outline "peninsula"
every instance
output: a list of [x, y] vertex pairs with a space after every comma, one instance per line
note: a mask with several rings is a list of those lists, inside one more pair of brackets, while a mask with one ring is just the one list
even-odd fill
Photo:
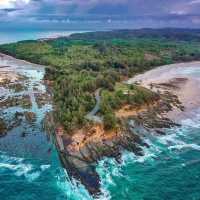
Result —
[[[138, 133], [144, 131], [153, 131], [157, 134], [165, 134], [162, 128], [168, 128], [179, 125], [170, 118], [165, 115], [174, 109], [184, 111], [184, 107], [178, 97], [170, 90], [187, 81], [184, 79], [174, 79], [170, 82], [160, 84], [153, 84], [149, 81], [147, 85], [140, 84], [140, 79], [128, 80], [132, 77], [158, 66], [175, 63], [199, 60], [200, 56], [200, 30], [173, 29], [142, 29], [140, 30], [124, 30], [105, 32], [96, 32], [77, 34], [70, 35], [72, 36], [46, 40], [30, 41], [25, 41], [0, 46], [0, 51], [19, 59], [46, 66], [45, 81], [48, 91], [52, 96], [54, 104], [54, 109], [45, 116], [44, 123], [44, 128], [49, 134], [53, 135], [62, 163], [70, 175], [80, 180], [86, 187], [90, 193], [96, 195], [101, 192], [99, 176], [95, 169], [95, 164], [104, 157], [114, 157], [119, 163], [122, 150], [127, 150], [133, 152], [137, 155], [143, 155], [142, 146], [149, 147]], [[6, 126], [2, 118], [0, 121], [0, 130], [6, 133]]]

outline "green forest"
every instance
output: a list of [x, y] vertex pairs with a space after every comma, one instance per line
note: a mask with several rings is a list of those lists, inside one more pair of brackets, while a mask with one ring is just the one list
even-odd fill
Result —
[[[94, 93], [98, 88], [102, 88], [101, 95], [101, 106], [99, 114], [103, 116], [104, 120], [105, 128], [113, 128], [117, 125], [117, 120], [114, 114], [115, 110], [120, 108], [124, 104], [139, 105], [153, 99], [156, 95], [149, 91], [136, 85], [130, 86], [119, 83], [128, 78], [157, 66], [179, 62], [191, 61], [200, 59], [200, 42], [199, 34], [194, 31], [177, 31], [160, 30], [154, 31], [148, 30], [128, 31], [120, 31], [100, 32], [76, 34], [70, 36], [55, 39], [32, 41], [24, 41], [0, 46], [0, 51], [18, 58], [47, 66], [45, 78], [53, 82], [53, 94], [56, 107], [56, 118], [65, 128], [69, 132], [74, 129], [84, 126], [88, 121], [84, 116], [92, 110], [95, 104], [95, 98]], [[130, 95], [125, 95], [123, 90], [128, 90]]]

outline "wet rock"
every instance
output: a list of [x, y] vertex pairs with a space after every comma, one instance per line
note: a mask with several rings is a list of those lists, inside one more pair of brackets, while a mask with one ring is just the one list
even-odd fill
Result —
[[47, 93], [37, 93], [33, 94], [35, 95], [36, 102], [39, 108], [41, 108], [45, 105], [50, 103], [51, 101], [51, 96]]
[[33, 112], [26, 112], [24, 113], [25, 117], [25, 118], [28, 122], [28, 123], [32, 124], [32, 123], [36, 122], [36, 114]]
[[21, 137], [25, 138], [27, 134], [26, 132], [22, 132]]
[[6, 99], [0, 102], [0, 107], [3, 108], [13, 107], [20, 106], [23, 108], [27, 109], [31, 108], [32, 105], [29, 95], [23, 95], [25, 96], [21, 96], [9, 97]]
[[56, 131], [56, 127], [57, 127], [56, 123], [54, 119], [54, 116], [53, 112], [47, 112], [45, 116], [42, 124], [43, 126], [44, 131], [50, 135], [54, 136]]
[[22, 112], [18, 112], [18, 110], [15, 114], [15, 118], [20, 119], [22, 119], [24, 117], [24, 113]]
[[7, 132], [7, 126], [4, 120], [0, 118], [0, 137], [5, 135]]
[[20, 126], [23, 120], [24, 113], [18, 112], [16, 112], [13, 118], [9, 121], [8, 126], [8, 130], [12, 130], [12, 129], [17, 127]]
[[32, 103], [29, 95], [25, 95], [21, 97], [20, 105], [25, 109], [30, 109], [32, 107]]
[[7, 88], [7, 87], [11, 82], [11, 80], [7, 78], [4, 78], [0, 83], [0, 87], [2, 87]]
[[82, 160], [73, 156], [72, 157], [66, 153], [61, 152], [59, 155], [63, 165], [67, 170], [67, 171], [70, 176], [70, 177], [74, 177], [79, 180], [80, 180], [82, 184], [86, 187], [90, 194], [96, 196], [101, 193], [100, 188], [100, 178], [98, 174], [95, 169], [95, 166], [85, 161], [80, 161]]
[[159, 135], [165, 135], [165, 132], [163, 130], [157, 129], [154, 131]]
[[20, 92], [27, 90], [27, 87], [23, 84], [25, 83], [16, 83], [12, 84], [9, 84], [8, 88], [14, 91], [15, 93]]

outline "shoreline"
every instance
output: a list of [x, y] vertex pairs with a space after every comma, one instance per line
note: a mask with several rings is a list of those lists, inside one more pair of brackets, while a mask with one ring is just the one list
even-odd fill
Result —
[[[183, 111], [180, 112], [178, 108], [175, 112], [167, 109], [168, 111], [164, 110], [158, 111], [160, 110], [155, 111], [155, 106], [152, 107], [148, 105], [146, 109], [135, 109], [126, 115], [119, 110], [118, 115], [123, 118], [122, 122], [123, 128], [114, 131], [107, 134], [100, 125], [96, 125], [96, 130], [93, 130], [95, 126], [80, 130], [77, 130], [77, 132], [71, 136], [64, 135], [64, 132], [61, 130], [58, 131], [52, 116], [47, 117], [45, 124], [46, 125], [45, 129], [53, 135], [55, 140], [58, 152], [64, 167], [67, 169], [69, 174], [73, 177], [75, 177], [80, 180], [84, 184], [91, 194], [95, 195], [100, 193], [100, 180], [98, 175], [95, 169], [95, 164], [105, 156], [108, 157], [114, 157], [118, 161], [120, 161], [121, 152], [125, 149], [132, 152], [142, 155], [141, 148], [138, 146], [148, 146], [141, 139], [138, 135], [133, 133], [132, 129], [134, 129], [135, 125], [131, 127], [127, 124], [127, 120], [130, 120], [133, 113], [142, 118], [139, 120], [144, 120], [148, 116], [147, 113], [150, 109], [152, 115], [156, 112], [163, 114], [163, 112], [167, 112], [168, 114], [164, 113], [166, 117], [172, 119], [172, 116], [176, 113], [182, 113]], [[176, 65], [188, 65], [188, 63], [183, 63], [179, 64], [175, 64], [159, 67], [144, 73], [150, 73], [150, 77], [155, 76], [161, 78], [153, 83], [159, 85], [159, 80], [163, 80], [162, 76], [158, 76], [158, 72], [163, 73], [167, 71], [171, 68], [176, 67]], [[163, 121], [160, 125], [159, 121], [164, 115], [162, 117], [156, 119], [159, 124], [155, 124], [153, 121], [153, 126], [158, 125], [162, 127], [157, 129], [156, 128], [157, 134], [165, 134], [161, 131], [163, 125], [168, 127], [175, 126], [177, 125], [171, 121]], [[77, 142], [81, 144], [82, 140], [84, 142], [80, 149], [79, 144], [73, 153], [70, 148], [72, 143]], [[143, 83], [147, 88], [151, 89], [149, 85], [153, 80], [146, 75], [142, 78], [148, 82]], [[179, 96], [179, 93], [184, 94], [184, 84], [176, 91], [180, 92], [174, 95]], [[200, 62], [190, 62], [189, 66], [190, 65], [195, 65], [200, 64]], [[30, 63], [22, 60], [22, 63], [28, 63], [35, 66], [39, 66], [39, 65]], [[168, 81], [173, 77], [168, 76], [168, 80], [165, 76], [165, 80]], [[188, 89], [189, 93], [191, 85], [187, 85]], [[136, 77], [128, 81], [135, 81]], [[140, 116], [141, 112], [144, 112], [144, 116]], [[16, 62], [20, 60], [14, 58]], [[171, 91], [171, 87], [166, 89]], [[86, 140], [82, 136], [88, 137]], [[12, 58], [10, 55], [6, 58]], [[143, 75], [137, 75], [141, 78]], [[172, 106], [174, 110], [176, 106]], [[193, 95], [194, 95], [196, 90], [195, 89]], [[78, 165], [81, 168], [77, 168]], [[158, 89], [155, 87], [156, 91]], [[161, 72], [159, 71], [161, 68]]]
[[[46, 155], [44, 148], [41, 144], [41, 140], [43, 140], [43, 144], [48, 146], [47, 144], [46, 137], [41, 128], [41, 120], [44, 116], [47, 111], [51, 109], [50, 103], [50, 99], [48, 95], [46, 95], [46, 90], [42, 80], [44, 69], [43, 67], [27, 62], [15, 59], [15, 58], [1, 54], [0, 63], [3, 68], [0, 68], [0, 113], [2, 121], [0, 128], [0, 137], [2, 136], [0, 143], [2, 151], [7, 151], [11, 154], [16, 154], [20, 156], [23, 151], [27, 148], [28, 153], [34, 152], [35, 156], [41, 156]], [[25, 149], [20, 148], [24, 146]], [[13, 140], [15, 142], [9, 142]], [[39, 148], [35, 148], [36, 145]]]
[[[155, 106], [147, 106], [147, 108], [133, 109], [133, 111], [127, 110], [127, 114], [118, 111], [118, 115], [121, 116], [124, 121], [120, 126], [125, 128], [125, 130], [119, 130], [115, 133], [111, 134], [111, 139], [106, 139], [102, 136], [108, 134], [100, 128], [97, 128], [98, 131], [92, 130], [93, 134], [87, 136], [95, 138], [87, 143], [83, 138], [84, 144], [82, 145], [78, 145], [74, 153], [67, 148], [68, 156], [75, 156], [75, 163], [72, 158], [66, 165], [73, 171], [75, 167], [83, 165], [89, 176], [93, 176], [95, 181], [100, 181], [98, 175], [95, 171], [88, 168], [92, 163], [96, 163], [104, 157], [113, 157], [120, 162], [121, 153], [124, 149], [139, 155], [143, 155], [139, 146], [149, 146], [144, 143], [138, 134], [142, 133], [143, 129], [154, 132], [159, 135], [164, 135], [165, 133], [164, 128], [171, 128], [180, 124], [182, 119], [192, 114], [187, 111], [192, 111], [192, 107], [186, 102], [195, 100], [194, 107], [193, 108], [200, 104], [199, 98], [195, 95], [199, 92], [198, 87], [194, 88], [191, 94], [191, 87], [196, 85], [193, 78], [184, 74], [175, 73], [183, 70], [183, 66], [187, 70], [195, 66], [195, 68], [199, 69], [200, 63], [199, 61], [196, 62], [174, 64], [160, 67], [154, 69], [146, 72], [157, 78], [155, 82], [151, 78], [144, 76], [144, 80], [150, 83], [156, 84], [155, 89], [152, 88], [152, 90], [157, 92], [159, 85], [159, 90], [164, 98], [170, 98], [169, 102], [166, 103], [165, 100], [155, 104]], [[86, 180], [82, 179], [82, 177], [78, 175], [81, 170], [71, 175], [77, 177], [78, 177], [91, 193], [92, 194], [98, 194], [98, 188], [90, 188]], [[85, 131], [78, 130], [71, 138], [75, 138], [76, 143], [85, 133], [90, 132], [90, 129]], [[106, 143], [108, 143], [108, 148], [105, 152], [98, 154], [97, 151], [98, 151], [97, 147], [105, 148], [103, 143], [101, 143], [104, 138]], [[126, 124], [128, 119], [136, 122], [130, 126], [130, 124]], [[163, 87], [159, 84], [167, 85], [169, 81], [174, 81], [167, 87]], [[91, 148], [88, 149], [88, 145], [92, 146], [94, 152], [90, 155]], [[151, 87], [146, 83], [145, 84], [141, 83], [141, 85], [151, 89]], [[119, 147], [119, 149], [113, 151], [113, 145]], [[95, 137], [95, 132], [99, 132], [99, 139], [97, 140], [98, 137]], [[169, 72], [169, 69], [173, 71], [166, 76], [165, 72]], [[164, 75], [165, 79], [161, 76], [158, 75], [158, 72]], [[135, 133], [136, 128], [140, 132]], [[66, 156], [62, 159], [66, 161]], [[128, 137], [132, 134], [133, 138]], [[69, 146], [67, 143], [64, 148]], [[71, 162], [75, 165], [70, 166]], [[124, 138], [128, 138], [129, 142]], [[118, 138], [120, 142], [115, 140]], [[82, 138], [78, 143], [81, 143]], [[77, 161], [77, 156], [80, 160]], [[140, 78], [143, 76], [139, 74]], [[91, 128], [94, 129], [95, 125]]]
[[[188, 118], [192, 115], [196, 108], [200, 107], [200, 92], [199, 94], [200, 86], [200, 78], [197, 76], [200, 72], [200, 61], [194, 61], [194, 62], [174, 64], [161, 66], [136, 76], [126, 81], [130, 84], [137, 82], [143, 86], [154, 91], [158, 91], [162, 92], [165, 91], [169, 91], [178, 96], [179, 100], [183, 105], [185, 109], [181, 112], [176, 109], [169, 112], [166, 116], [175, 121], [180, 123], [184, 119]], [[192, 75], [192, 71], [194, 71]]]
[[[22, 65], [27, 65], [32, 68], [32, 67], [41, 69], [41, 68], [45, 69], [43, 68], [48, 67], [48, 66], [41, 65], [36, 63], [32, 63], [28, 61], [21, 59], [16, 58], [13, 56], [8, 54], [2, 53], [0, 51], [0, 61], [4, 59], [6, 59], [8, 62], [5, 63], [8, 64], [4, 66], [6, 67], [0, 68], [0, 70], [4, 70], [4, 69], [8, 68], [8, 72], [11, 67], [12, 69], [17, 67], [21, 68], [19, 67], [25, 67]], [[18, 66], [21, 65], [23, 66]]]
[[[153, 73], [155, 73], [171, 69], [175, 67], [177, 68], [178, 67], [190, 67], [194, 65], [200, 65], [200, 61], [196, 60], [192, 61], [180, 62], [164, 65], [158, 66], [150, 70], [146, 71], [143, 73], [141, 73], [131, 78], [129, 78], [127, 82], [129, 83], [137, 81], [141, 79], [147, 78], [147, 76], [154, 75], [156, 75]], [[160, 79], [161, 79], [161, 77], [157, 78]], [[148, 81], [149, 83], [149, 80]]]
[[[134, 108], [133, 110], [129, 110], [125, 107], [116, 112], [121, 120], [120, 129], [110, 132], [106, 132], [100, 124], [93, 125], [84, 129], [79, 129], [73, 132], [72, 136], [67, 136], [62, 128], [55, 130], [55, 134], [57, 142], [57, 146], [60, 152], [60, 156], [63, 164], [71, 176], [79, 179], [92, 195], [97, 196], [100, 192], [100, 180], [99, 176], [96, 172], [94, 165], [100, 160], [105, 157], [114, 157], [119, 163], [120, 161], [121, 153], [125, 150], [132, 152], [139, 156], [143, 156], [141, 146], [148, 147], [148, 145], [142, 140], [138, 134], [144, 130], [156, 132], [154, 133], [158, 135], [165, 135], [165, 131], [162, 129], [171, 128], [175, 126], [180, 126], [178, 121], [174, 120], [168, 113], [182, 113], [183, 109], [178, 97], [169, 88], [166, 90], [171, 92], [162, 94], [162, 99], [159, 100], [143, 107]], [[130, 125], [126, 122], [131, 121], [136, 121]], [[168, 97], [170, 102], [168, 102], [164, 99]], [[135, 133], [136, 128], [140, 132]], [[91, 177], [88, 181], [86, 177]], [[91, 183], [95, 183], [94, 185], [90, 185]], [[176, 67], [176, 64], [172, 65]], [[47, 121], [51, 121], [48, 118]]]

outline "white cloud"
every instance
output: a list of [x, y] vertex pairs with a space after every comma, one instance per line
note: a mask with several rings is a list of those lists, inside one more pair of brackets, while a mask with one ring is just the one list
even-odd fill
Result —
[[187, 4], [193, 5], [194, 4], [200, 4], [200, 0], [192, 0], [192, 1]]
[[29, 3], [31, 1], [29, 0], [0, 0], [0, 9], [12, 9], [16, 8], [21, 7]]
[[0, 3], [0, 9], [14, 8], [13, 1], [7, 0], [1, 0]]

